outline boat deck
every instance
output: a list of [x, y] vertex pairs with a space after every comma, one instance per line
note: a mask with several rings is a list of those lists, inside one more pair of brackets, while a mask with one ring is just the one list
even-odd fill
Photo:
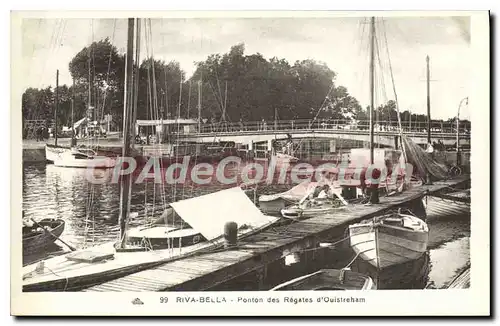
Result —
[[396, 208], [406, 204], [426, 194], [434, 194], [444, 192], [452, 192], [451, 187], [456, 187], [470, 181], [469, 176], [461, 176], [452, 180], [440, 181], [430, 185], [424, 185], [408, 190], [401, 194], [380, 198], [380, 204], [370, 206], [360, 205], [352, 205], [343, 210], [331, 215], [316, 216], [302, 221], [295, 221], [290, 224], [272, 227], [260, 233], [239, 241], [237, 247], [202, 254], [171, 262], [126, 276], [99, 284], [83, 290], [87, 292], [124, 292], [183, 291], [197, 291], [206, 290], [225, 283], [234, 278], [262, 268], [287, 254], [309, 248], [317, 247], [320, 241], [333, 235], [342, 236], [347, 225], [379, 214], [387, 210]]

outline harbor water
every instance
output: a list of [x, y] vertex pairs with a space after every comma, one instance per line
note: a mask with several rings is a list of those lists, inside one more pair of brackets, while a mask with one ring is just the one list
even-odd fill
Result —
[[[56, 167], [49, 164], [25, 164], [23, 168], [23, 217], [38, 220], [45, 218], [58, 218], [66, 220], [66, 227], [61, 238], [75, 247], [80, 248], [119, 239], [118, 219], [119, 213], [119, 183], [90, 184], [85, 175], [85, 169], [72, 169]], [[428, 252], [418, 261], [409, 266], [402, 266], [378, 276], [379, 288], [404, 288], [408, 289], [417, 288], [436, 289], [446, 287], [453, 278], [470, 265], [469, 239], [470, 235], [470, 216], [459, 216], [443, 217], [434, 215], [428, 217], [427, 221], [430, 229]], [[133, 184], [132, 190], [131, 211], [138, 214], [128, 222], [130, 227], [137, 226], [158, 217], [169, 202], [201, 195], [223, 189], [221, 184], [198, 186], [191, 184], [178, 185], [156, 184], [152, 180]], [[254, 290], [252, 281], [242, 280], [243, 284], [233, 283], [234, 290]], [[66, 249], [55, 245], [49, 254], [58, 254]], [[45, 257], [24, 257], [24, 263], [29, 263]], [[280, 281], [290, 280], [294, 275], [280, 274]], [[283, 186], [275, 191], [284, 191]]]

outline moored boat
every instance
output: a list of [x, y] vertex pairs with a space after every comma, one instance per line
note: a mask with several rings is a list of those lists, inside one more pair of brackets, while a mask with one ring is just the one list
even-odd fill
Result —
[[71, 149], [71, 150], [63, 152], [54, 160], [54, 165], [60, 167], [83, 168], [113, 168], [116, 164], [116, 159], [108, 157], [100, 156], [96, 156], [92, 155], [89, 151], [82, 151], [79, 149]]
[[49, 144], [45, 144], [45, 156], [47, 161], [53, 163], [54, 161], [59, 159], [61, 154], [67, 152], [71, 151], [71, 147], [63, 146], [58, 146]]
[[57, 239], [63, 232], [65, 227], [65, 223], [64, 220], [60, 219], [45, 218], [37, 222], [39, 225], [27, 226], [23, 226], [23, 255], [27, 255], [42, 251], [50, 245], [54, 243]]
[[[126, 243], [121, 246], [115, 241], [84, 249], [80, 249], [63, 255], [46, 259], [34, 264], [23, 267], [23, 291], [70, 291], [79, 290], [111, 279], [120, 277], [165, 263], [172, 260], [184, 258], [201, 251], [208, 251], [223, 247], [225, 243], [224, 228], [229, 221], [237, 224], [236, 236], [238, 240], [259, 232], [275, 223], [279, 218], [264, 215], [248, 198], [240, 187], [235, 187], [206, 195], [171, 203], [171, 207], [175, 210], [176, 216], [190, 225], [192, 229], [186, 228], [182, 233], [178, 228], [176, 238], [181, 240], [181, 244], [175, 241], [164, 249], [155, 249], [145, 243]], [[200, 241], [194, 244], [196, 233], [201, 234]], [[150, 228], [152, 234], [161, 229]], [[161, 248], [161, 238], [157, 244]], [[140, 235], [140, 231], [134, 235]], [[188, 241], [189, 236], [192, 240]]]
[[179, 246], [184, 247], [194, 245], [198, 243], [208, 241], [201, 234], [201, 233], [191, 228], [174, 227], [166, 225], [151, 225], [153, 226], [140, 227], [132, 229], [127, 232], [126, 240], [128, 244], [138, 246], [144, 245], [152, 249], [164, 249], [171, 248], [175, 246]]
[[363, 260], [380, 270], [395, 265], [418, 259], [426, 252], [429, 236], [428, 234], [429, 230], [427, 224], [417, 217], [410, 215], [403, 214], [397, 213], [384, 215], [349, 226], [349, 235], [350, 245], [354, 252]]
[[316, 188], [319, 184], [316, 182], [312, 182], [307, 180], [302, 182], [285, 192], [276, 194], [266, 195], [261, 195], [258, 200], [259, 208], [266, 214], [280, 214], [281, 210], [286, 208], [286, 207], [296, 203], [301, 199], [312, 189]]
[[345, 208], [345, 206], [340, 200], [336, 199], [331, 199], [321, 200], [315, 199], [307, 205], [299, 204], [293, 205], [282, 210], [281, 211], [281, 215], [285, 218], [297, 220], [304, 219], [319, 215], [333, 213], [341, 209]]
[[323, 269], [313, 273], [299, 277], [281, 284], [271, 289], [270, 291], [298, 291], [302, 290], [317, 291], [348, 290], [372, 290], [376, 289], [376, 285], [369, 276], [346, 269]]

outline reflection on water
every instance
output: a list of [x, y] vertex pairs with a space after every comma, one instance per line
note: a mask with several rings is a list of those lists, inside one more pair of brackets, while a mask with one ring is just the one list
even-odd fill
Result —
[[[43, 218], [60, 218], [66, 220], [66, 227], [62, 237], [67, 242], [76, 247], [95, 244], [117, 239], [119, 232], [118, 224], [119, 206], [119, 183], [90, 184], [86, 178], [87, 169], [72, 169], [57, 167], [50, 165], [32, 165], [23, 167], [23, 214], [36, 220]], [[428, 219], [429, 231], [429, 250], [420, 260], [391, 268], [380, 273], [373, 271], [371, 266], [358, 260], [352, 265], [352, 269], [367, 273], [377, 282], [380, 289], [407, 289], [440, 288], [447, 285], [470, 261], [469, 248], [470, 216], [446, 218], [444, 219], [433, 217]], [[139, 184], [133, 183], [131, 203], [131, 211], [139, 213], [137, 217], [129, 221], [130, 226], [138, 225], [160, 215], [166, 205], [176, 199], [188, 198], [216, 191], [223, 187], [219, 184], [194, 187], [193, 183], [175, 186], [166, 184], [155, 184], [152, 180]], [[52, 254], [57, 254], [62, 248], [54, 245]], [[25, 257], [25, 263], [36, 260], [38, 257]], [[104, 177], [99, 175], [104, 171], [96, 171], [95, 178]], [[282, 281], [289, 279], [284, 271]], [[246, 289], [255, 290], [256, 283]], [[284, 191], [285, 187], [275, 191]]]
[[470, 244], [468, 236], [447, 243], [436, 249], [430, 251], [430, 268], [428, 288], [442, 288], [446, 285], [467, 266], [470, 264]]
[[[118, 219], [119, 215], [119, 183], [113, 183], [91, 184], [86, 175], [88, 169], [75, 169], [46, 165], [25, 166], [23, 170], [23, 213], [26, 218], [32, 217], [36, 220], [47, 217], [64, 219], [67, 223], [63, 236], [64, 240], [77, 247], [104, 242], [117, 239], [119, 235]], [[146, 180], [142, 183], [133, 183], [131, 201], [131, 212], [137, 212], [138, 216], [128, 222], [130, 226], [138, 225], [159, 216], [167, 204], [171, 202], [175, 196], [178, 200], [212, 192], [220, 189], [221, 185], [195, 187], [191, 184], [187, 183], [183, 185], [155, 184], [153, 180]], [[104, 170], [95, 170], [93, 175], [97, 179], [107, 176]]]

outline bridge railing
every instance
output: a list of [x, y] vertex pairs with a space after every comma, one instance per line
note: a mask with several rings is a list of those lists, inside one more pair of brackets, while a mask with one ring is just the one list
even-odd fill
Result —
[[[305, 130], [332, 130], [369, 131], [369, 120], [301, 120], [297, 120], [261, 121], [239, 122], [222, 122], [202, 125], [199, 132], [203, 134], [214, 133], [222, 133], [226, 132], [230, 133], [239, 132], [258, 132], [262, 131], [267, 132], [271, 131], [282, 132]], [[431, 122], [431, 132], [434, 134], [456, 134], [456, 122]], [[415, 133], [426, 133], [428, 128], [427, 122], [412, 122], [406, 121], [401, 124], [404, 133], [412, 134]], [[374, 132], [399, 132], [399, 127], [397, 121], [391, 122], [381, 122], [374, 125]], [[459, 133], [463, 135], [471, 132], [462, 123], [459, 127]]]

